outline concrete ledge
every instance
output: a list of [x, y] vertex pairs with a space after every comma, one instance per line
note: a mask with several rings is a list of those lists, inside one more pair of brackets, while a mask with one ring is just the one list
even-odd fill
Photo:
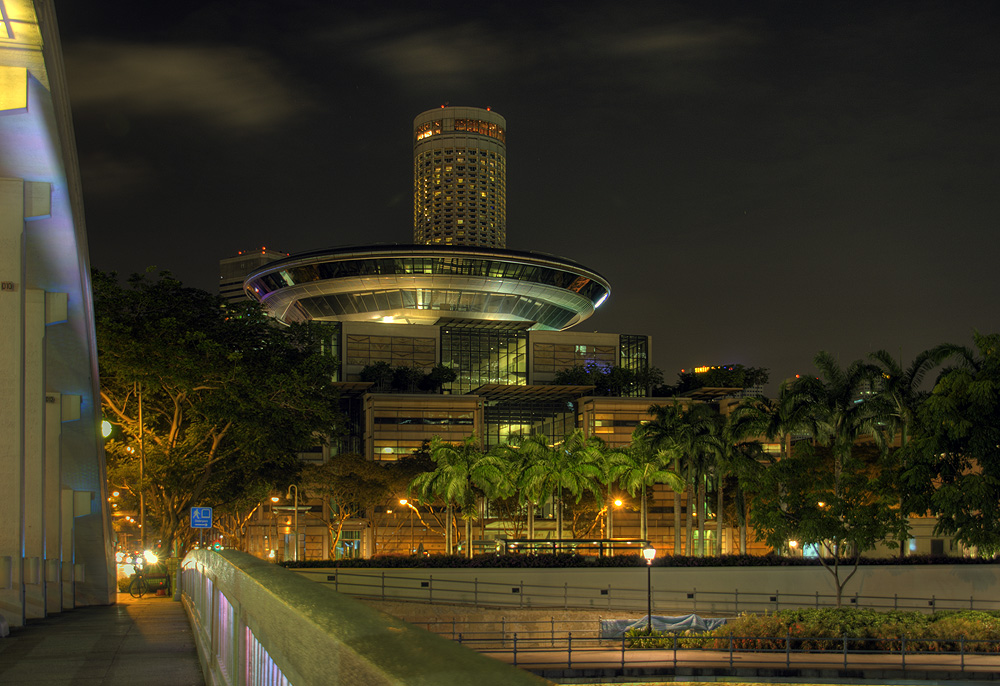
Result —
[[[550, 683], [541, 678], [479, 654], [453, 642], [375, 610], [280, 567], [236, 551], [197, 551], [191, 553], [183, 560], [182, 595], [194, 629], [209, 684], [241, 683], [242, 676], [232, 673], [246, 663], [243, 627], [248, 628], [286, 678], [297, 686], [350, 684], [414, 686], [471, 683], [481, 686], [534, 686]], [[220, 592], [229, 603], [231, 615], [217, 596]], [[219, 631], [228, 627], [229, 638], [219, 638]]]

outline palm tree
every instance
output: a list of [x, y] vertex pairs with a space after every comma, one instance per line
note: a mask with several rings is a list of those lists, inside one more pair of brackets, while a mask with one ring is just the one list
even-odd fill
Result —
[[436, 466], [435, 470], [418, 475], [410, 484], [410, 489], [418, 492], [422, 500], [428, 501], [440, 497], [446, 503], [446, 554], [452, 554], [454, 546], [452, 537], [454, 508], [457, 504], [465, 523], [466, 556], [472, 557], [471, 533], [472, 521], [476, 516], [476, 506], [480, 491], [492, 482], [501, 478], [499, 473], [502, 468], [495, 456], [484, 455], [478, 440], [475, 436], [468, 437], [460, 444], [453, 444], [435, 436], [430, 443], [430, 455]]
[[564, 499], [566, 491], [578, 499], [585, 490], [599, 495], [599, 480], [601, 476], [602, 446], [599, 439], [585, 437], [579, 429], [567, 435], [556, 444], [543, 434], [533, 434], [521, 442], [520, 448], [527, 462], [522, 477], [522, 487], [529, 502], [541, 503], [554, 496], [557, 541], [563, 539], [563, 515]]
[[620, 485], [633, 497], [640, 491], [640, 539], [648, 541], [648, 506], [647, 489], [657, 483], [668, 484], [677, 494], [685, 488], [686, 482], [674, 471], [666, 467], [676, 456], [676, 447], [657, 449], [651, 441], [636, 436], [628, 448], [618, 451], [624, 460], [617, 465], [615, 471]]
[[[722, 452], [718, 468], [722, 476], [734, 478], [736, 483], [734, 502], [739, 530], [739, 553], [745, 556], [747, 548], [747, 495], [755, 491], [760, 479], [760, 473], [763, 468], [762, 462], [765, 457], [761, 443], [757, 438], [762, 435], [746, 424], [740, 424], [735, 411], [728, 415], [723, 431]], [[721, 554], [721, 527], [723, 509], [722, 490], [720, 485], [717, 509], [717, 538], [718, 554]], [[746, 435], [742, 431], [753, 431]]]
[[[678, 401], [669, 406], [651, 405], [647, 411], [653, 418], [649, 421], [640, 425], [633, 434], [633, 442], [643, 441], [652, 449], [659, 450], [674, 449], [677, 444], [676, 437], [682, 432], [684, 412], [683, 407]], [[674, 555], [682, 554], [681, 542], [681, 490], [674, 488], [673, 503]], [[680, 452], [675, 450], [672, 456], [673, 463], [672, 472], [680, 477]]]

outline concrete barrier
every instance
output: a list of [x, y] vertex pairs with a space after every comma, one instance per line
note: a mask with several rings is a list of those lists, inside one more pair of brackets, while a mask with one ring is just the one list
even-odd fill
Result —
[[[647, 571], [644, 565], [636, 568], [533, 569], [487, 568], [463, 569], [423, 568], [302, 568], [294, 570], [304, 577], [352, 595], [407, 601], [461, 603], [502, 607], [555, 607], [602, 610], [645, 610], [647, 599]], [[835, 586], [832, 575], [819, 566], [791, 566], [783, 567], [653, 567], [650, 574], [654, 607], [662, 613], [713, 616], [835, 604]], [[1000, 610], [1000, 564], [967, 565], [862, 565], [844, 589], [843, 605], [885, 610], [904, 609], [931, 612], [947, 609]], [[842, 577], [851, 572], [849, 568], [842, 570]]]
[[181, 595], [193, 628], [207, 682], [213, 686], [250, 683], [262, 685], [331, 686], [351, 684], [413, 686], [474, 683], [478, 686], [537, 686], [551, 682], [478, 654], [453, 642], [375, 610], [280, 567], [239, 552], [197, 550], [184, 557], [180, 577]]

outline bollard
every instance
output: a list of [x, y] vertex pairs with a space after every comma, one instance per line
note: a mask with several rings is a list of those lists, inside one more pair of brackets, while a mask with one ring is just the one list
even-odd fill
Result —
[[729, 668], [732, 669], [733, 667], [733, 654], [734, 640], [732, 634], [730, 634], [729, 639]]
[[567, 669], [572, 669], [572, 657], [571, 659], [572, 651], [572, 632], [568, 632], [567, 651]]
[[505, 617], [501, 616], [501, 646], [504, 647], [505, 645]]
[[786, 631], [786, 668], [790, 667], [790, 652], [791, 654], [790, 645], [790, 627]]
[[906, 636], [904, 633], [901, 637], [901, 662], [904, 673], [906, 669], [906, 664], [905, 660], [906, 654]]
[[847, 669], [848, 660], [847, 641], [847, 635], [845, 634], [842, 636], [843, 646], [844, 669]]
[[550, 627], [551, 647], [555, 647], [555, 640], [554, 633], [555, 635], [554, 626], [554, 617], [550, 617]]
[[625, 630], [623, 630], [621, 634], [621, 669], [624, 670], [625, 668], [625, 646], [626, 648]]
[[516, 631], [513, 636], [513, 666], [517, 667], [517, 645], [518, 639]]
[[964, 672], [964, 666], [965, 668], [964, 660], [964, 635], [960, 635], [959, 641], [960, 647], [960, 658], [961, 672], [965, 673]]

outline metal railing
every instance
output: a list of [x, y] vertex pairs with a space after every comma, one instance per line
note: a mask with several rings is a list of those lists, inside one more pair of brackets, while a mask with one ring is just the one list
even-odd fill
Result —
[[[624, 672], [633, 668], [671, 670], [699, 668], [748, 669], [791, 669], [896, 670], [906, 673], [921, 671], [976, 673], [976, 679], [997, 680], [1000, 676], [1000, 641], [967, 639], [963, 637], [912, 639], [903, 635], [893, 639], [810, 637], [795, 636], [757, 637], [730, 636], [697, 638], [670, 636], [661, 639], [662, 647], [635, 648], [637, 638], [623, 635], [616, 639], [602, 639], [596, 636], [571, 632], [555, 638], [549, 646], [516, 632], [500, 640], [496, 637], [470, 637], [461, 634], [454, 640], [518, 667], [537, 671], [565, 669], [610, 669]], [[658, 639], [645, 637], [639, 639], [649, 645]], [[690, 647], [699, 640], [703, 641], [704, 648]]]
[[[432, 575], [394, 574], [390, 572], [349, 569], [295, 569], [298, 574], [345, 594], [374, 599], [463, 604], [494, 607], [585, 609], [630, 611], [647, 609], [647, 587], [616, 587], [609, 584], [601, 587], [576, 586], [565, 582], [560, 586], [532, 583], [487, 581], [474, 577], [470, 580]], [[744, 612], [758, 612], [809, 607], [836, 607], [836, 595], [816, 593], [810, 594], [799, 593], [733, 590], [729, 592], [658, 588], [654, 583], [652, 587], [652, 604], [659, 613], [695, 614], [709, 612], [717, 616], [734, 616]], [[882, 610], [913, 610], [931, 613], [941, 610], [1000, 610], [1000, 600], [989, 598], [947, 598], [895, 595], [883, 596], [852, 594], [842, 596], [842, 606]]]

